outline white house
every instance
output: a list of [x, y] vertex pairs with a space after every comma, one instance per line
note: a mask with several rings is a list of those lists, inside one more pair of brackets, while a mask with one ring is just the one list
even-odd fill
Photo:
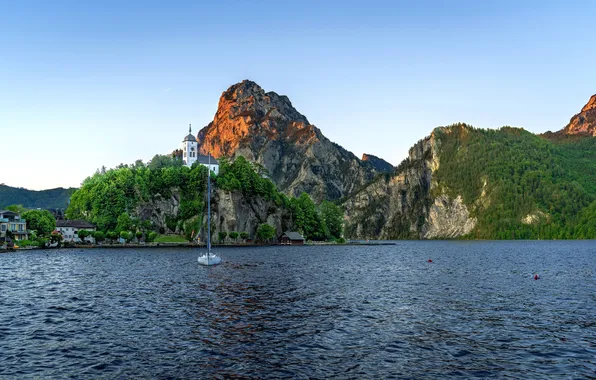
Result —
[[193, 163], [197, 161], [202, 165], [206, 167], [212, 171], [216, 174], [220, 173], [219, 172], [219, 164], [217, 160], [211, 155], [200, 155], [198, 151], [198, 143], [191, 131], [191, 127], [189, 124], [189, 133], [184, 139], [182, 143], [182, 159], [186, 166], [191, 167]]
[[[81, 240], [78, 236], [78, 230], [86, 230], [92, 233], [92, 232], [96, 231], [96, 227], [92, 224], [86, 221], [82, 220], [56, 220], [56, 230], [61, 233], [64, 242], [75, 242], [80, 244]], [[93, 244], [95, 240], [92, 236], [87, 236], [84, 240]]]

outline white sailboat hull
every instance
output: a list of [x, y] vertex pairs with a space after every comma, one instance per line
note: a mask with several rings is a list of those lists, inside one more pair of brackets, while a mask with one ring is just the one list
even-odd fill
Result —
[[205, 254], [203, 255], [198, 257], [198, 263], [202, 265], [216, 265], [220, 263], [222, 261], [220, 257], [216, 255], [212, 254], [209, 255]]

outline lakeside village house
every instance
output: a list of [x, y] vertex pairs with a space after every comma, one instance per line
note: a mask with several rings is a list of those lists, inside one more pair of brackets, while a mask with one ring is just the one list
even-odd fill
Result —
[[[25, 219], [21, 219], [19, 214], [6, 210], [0, 210], [0, 246], [5, 244], [12, 245], [12, 240], [24, 240], [28, 239], [28, 233]], [[219, 162], [212, 156], [200, 155], [198, 151], [198, 143], [196, 137], [192, 134], [191, 125], [189, 125], [189, 133], [184, 139], [182, 143], [182, 158], [185, 165], [189, 167], [194, 163], [198, 161], [201, 165], [205, 166], [216, 174], [219, 174]], [[96, 231], [96, 227], [92, 224], [83, 220], [65, 220], [60, 216], [53, 214], [56, 218], [56, 231], [60, 233], [63, 237], [63, 242], [68, 242], [81, 243], [81, 239], [78, 236], [78, 231], [83, 229], [92, 232]], [[94, 239], [91, 235], [85, 238], [86, 242], [94, 243]], [[12, 231], [13, 239], [7, 238], [6, 235], [7, 231]]]
[[[92, 233], [96, 231], [96, 227], [92, 224], [86, 221], [82, 220], [71, 220], [58, 219], [56, 222], [56, 231], [60, 233], [63, 238], [63, 242], [68, 242], [81, 243], [82, 241], [78, 235], [78, 230], [86, 230]], [[95, 241], [92, 236], [88, 236], [85, 238], [85, 242], [94, 243]]]
[[[6, 245], [10, 247], [13, 245], [13, 241], [24, 240], [28, 239], [28, 232], [26, 226], [26, 220], [21, 218], [19, 214], [11, 211], [5, 210], [0, 210], [0, 247]], [[6, 234], [10, 231], [13, 237], [12, 239]]]
[[278, 239], [278, 240], [281, 245], [304, 245], [305, 241], [305, 239], [299, 232], [291, 231], [285, 231]]
[[191, 131], [191, 126], [189, 123], [189, 133], [184, 139], [182, 143], [182, 158], [185, 165], [189, 167], [197, 161], [202, 165], [205, 166], [212, 171], [217, 175], [219, 172], [219, 162], [212, 156], [202, 155], [198, 154], [198, 143], [195, 137]]

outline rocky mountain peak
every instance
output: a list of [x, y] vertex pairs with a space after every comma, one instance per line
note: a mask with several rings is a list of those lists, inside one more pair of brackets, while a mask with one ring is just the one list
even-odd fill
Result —
[[572, 117], [569, 124], [562, 130], [559, 133], [566, 135], [581, 135], [596, 136], [596, 93], [590, 99], [586, 105], [582, 108], [581, 112]]
[[216, 157], [224, 156], [233, 157], [240, 147], [247, 144], [251, 145], [251, 151], [246, 151], [242, 153], [248, 160], [257, 160], [252, 150], [257, 150], [269, 140], [281, 138], [288, 135], [300, 134], [301, 139], [296, 140], [302, 142], [318, 138], [318, 130], [309, 123], [307, 119], [294, 108], [286, 96], [281, 96], [274, 92], [265, 92], [256, 82], [245, 80], [232, 86], [222, 93], [213, 122], [199, 132], [197, 136], [201, 154], [206, 154], [210, 152]]
[[250, 96], [251, 93], [263, 93], [264, 95], [264, 90], [256, 83], [250, 80], [246, 79], [229, 87], [222, 95], [230, 99], [233, 95], [235, 97]]
[[301, 114], [295, 110], [287, 96], [279, 95], [274, 92], [267, 92], [255, 82], [248, 80], [243, 80], [242, 82], [232, 85], [224, 92], [220, 98], [217, 114], [223, 113], [227, 113], [229, 117], [234, 118], [241, 116], [253, 116], [258, 117], [251, 122], [258, 124], [265, 117], [271, 117], [302, 122], [309, 124], [307, 119]]
[[581, 112], [586, 112], [592, 110], [596, 108], [596, 94], [594, 95], [592, 95], [590, 99], [586, 105], [582, 108]]
[[245, 80], [228, 88], [222, 95], [213, 121], [199, 132], [197, 137], [201, 154], [211, 153], [215, 157], [234, 157], [240, 154], [249, 160], [260, 163], [268, 170], [270, 177], [282, 191], [292, 195], [298, 195], [304, 191], [310, 194], [315, 200], [336, 199], [346, 195], [359, 186], [370, 180], [376, 172], [374, 166], [364, 163], [351, 153], [328, 140], [317, 127], [309, 123], [308, 119], [294, 108], [288, 97], [272, 92], [267, 92], [253, 81]]

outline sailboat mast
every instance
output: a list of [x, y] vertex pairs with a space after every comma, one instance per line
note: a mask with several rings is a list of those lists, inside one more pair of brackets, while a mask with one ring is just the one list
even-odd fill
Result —
[[207, 239], [208, 245], [207, 262], [208, 262], [210, 254], [211, 248], [211, 244], [210, 219], [210, 200], [211, 196], [210, 183], [210, 171], [211, 173], [210, 164], [210, 152], [208, 152], [208, 235]]

